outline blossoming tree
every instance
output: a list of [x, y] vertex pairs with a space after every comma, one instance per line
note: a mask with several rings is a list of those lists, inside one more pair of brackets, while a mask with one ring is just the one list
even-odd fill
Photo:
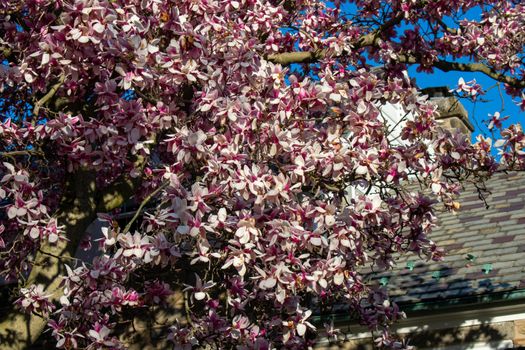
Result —
[[[459, 206], [455, 199], [465, 181], [479, 183], [501, 168], [525, 169], [525, 138], [519, 124], [505, 129], [496, 114], [491, 125], [501, 130], [501, 139], [494, 145], [502, 152], [499, 165], [491, 155], [492, 140], [479, 137], [477, 144], [436, 127], [436, 110], [402, 72], [411, 64], [428, 73], [436, 70], [480, 72], [505, 85], [506, 92], [524, 107], [525, 6], [516, 0], [412, 0], [327, 2], [319, 0], [13, 0], [0, 2], [1, 107], [5, 112], [0, 124], [0, 270], [3, 278], [14, 283], [12, 309], [0, 314], [0, 349], [28, 348], [47, 328], [59, 348], [127, 348], [137, 341], [129, 327], [145, 321], [147, 342], [189, 349], [193, 346], [237, 349], [306, 348], [321, 334], [332, 335], [337, 331], [312, 320], [312, 315], [329, 315], [334, 304], [371, 328], [381, 345], [403, 347], [388, 334], [388, 325], [404, 315], [380, 287], [365, 282], [362, 268], [389, 269], [396, 255], [414, 251], [425, 259], [441, 259], [443, 253], [431, 239], [436, 204], [455, 211]], [[398, 105], [410, 118], [400, 118], [396, 138], [380, 110], [387, 103]], [[90, 242], [86, 229], [97, 218], [106, 222], [101, 240]], [[79, 261], [74, 252], [91, 244], [100, 249], [93, 261]], [[482, 87], [461, 81], [456, 93], [475, 97]], [[462, 14], [473, 7], [482, 12], [478, 20], [462, 20]], [[127, 218], [117, 216], [124, 204], [135, 203], [135, 212]], [[420, 190], [406, 189], [407, 180], [418, 181]], [[345, 190], [357, 185], [363, 190], [350, 197]]]

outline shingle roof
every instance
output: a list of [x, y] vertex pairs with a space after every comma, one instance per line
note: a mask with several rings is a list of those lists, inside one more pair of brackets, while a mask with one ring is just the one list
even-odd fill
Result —
[[396, 268], [391, 272], [374, 275], [372, 279], [388, 288], [390, 294], [396, 302], [406, 304], [420, 304], [466, 298], [477, 298], [521, 290], [525, 291], [525, 173], [497, 174], [487, 182], [487, 189], [492, 193], [488, 198], [487, 203], [490, 207], [486, 209], [485, 205], [479, 198], [473, 187], [467, 187], [460, 199], [463, 208], [456, 214], [448, 213], [438, 213], [439, 227], [435, 229], [430, 237], [448, 252], [442, 262], [425, 262], [415, 255], [400, 258]]

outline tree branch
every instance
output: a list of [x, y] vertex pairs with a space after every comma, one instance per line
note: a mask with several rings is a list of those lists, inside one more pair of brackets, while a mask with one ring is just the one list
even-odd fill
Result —
[[525, 80], [523, 80], [511, 77], [498, 72], [492, 69], [488, 66], [482, 63], [477, 62], [475, 63], [462, 63], [439, 60], [433, 66], [445, 72], [452, 71], [477, 72], [481, 72], [497, 81], [502, 82], [512, 87], [521, 89], [525, 87]]
[[[466, 63], [452, 62], [443, 60], [435, 61], [432, 66], [446, 72], [452, 71], [473, 72], [480, 72], [497, 81], [502, 82], [512, 87], [521, 89], [525, 88], [525, 80], [523, 80], [508, 76], [492, 69], [488, 66], [480, 62]], [[413, 55], [398, 55], [398, 60], [400, 63], [411, 64], [420, 64], [421, 60], [417, 57]]]
[[[59, 225], [64, 227], [67, 239], [59, 240], [55, 245], [44, 241], [35, 257], [32, 270], [24, 285], [42, 284], [46, 294], [51, 294], [50, 301], [57, 304], [61, 294], [60, 290], [62, 279], [67, 273], [63, 260], [75, 260], [74, 256], [81, 239], [84, 235], [87, 228], [96, 218], [97, 211], [107, 212], [119, 207], [132, 196], [142, 181], [141, 177], [132, 178], [128, 173], [124, 174], [98, 196], [95, 185], [96, 177], [96, 172], [92, 170], [82, 170], [70, 175], [66, 183], [66, 190], [55, 216]], [[0, 350], [27, 349], [37, 340], [44, 328], [47, 321], [30, 314], [24, 314], [14, 309], [0, 316]], [[146, 158], [137, 155], [134, 164], [136, 168], [142, 169], [146, 163]]]
[[47, 103], [56, 93], [58, 90], [63, 84], [65, 80], [65, 73], [62, 73], [59, 78], [58, 82], [52, 86], [48, 92], [39, 100], [35, 103], [33, 111], [33, 115], [38, 116], [41, 107]]
[[289, 52], [284, 53], [272, 54], [265, 57], [265, 59], [271, 62], [276, 64], [280, 64], [284, 66], [289, 65], [293, 63], [299, 63], [297, 64], [306, 63], [312, 63], [317, 61], [326, 57], [327, 50], [322, 50], [318, 52], [305, 51]]
[[[312, 63], [320, 60], [326, 58], [329, 50], [323, 49], [325, 50], [305, 51], [289, 52], [267, 55], [265, 59], [276, 64], [287, 65], [294, 63]], [[362, 36], [354, 43], [353, 48], [355, 50], [366, 47], [377, 45], [382, 34], [402, 21], [404, 17], [402, 16], [398, 16], [391, 19], [375, 30]]]
[[[496, 71], [491, 68], [487, 65], [479, 62], [467, 63], [452, 62], [443, 60], [437, 60], [432, 66], [446, 72], [452, 71], [473, 72], [480, 72], [497, 81], [502, 82], [514, 88], [525, 89], [525, 80], [512, 77]], [[284, 53], [268, 55], [266, 59], [274, 63], [284, 65], [289, 65], [293, 63], [314, 63], [326, 57], [327, 50], [322, 50], [317, 53], [309, 51], [288, 52]], [[397, 62], [407, 64], [420, 64], [420, 59], [413, 55], [398, 54]], [[353, 46], [357, 49], [367, 46], [374, 46], [375, 39], [365, 36], [368, 38], [363, 38], [360, 45]]]
[[5, 157], [24, 156], [31, 156], [33, 155], [44, 156], [44, 153], [40, 151], [34, 150], [22, 150], [20, 151], [0, 152], [0, 157]]
[[135, 213], [133, 217], [124, 228], [123, 233], [127, 233], [130, 229], [132, 225], [137, 219], [142, 211], [145, 205], [154, 197], [165, 188], [169, 185], [169, 180], [158, 187], [156, 190], [151, 193], [146, 197], [144, 199]]
[[18, 4], [14, 5], [12, 5], [11, 4], [12, 8], [9, 8], [9, 4], [7, 9], [0, 9], [0, 15], [1, 15], [5, 16], [14, 14], [19, 12], [22, 11], [24, 5], [24, 1], [19, 1]]
[[[502, 82], [512, 87], [521, 89], [525, 88], [525, 80], [512, 77], [499, 72], [480, 62], [466, 63], [453, 62], [442, 60], [438, 60], [432, 66], [446, 72], [452, 71], [475, 72], [480, 72], [497, 81]], [[268, 55], [264, 58], [271, 62], [285, 66], [295, 63], [314, 63], [327, 57], [328, 50], [286, 52]], [[401, 23], [403, 16], [398, 16], [391, 19], [375, 30], [360, 37], [353, 45], [354, 50], [378, 45], [382, 34], [393, 27]], [[411, 64], [418, 64], [422, 61], [414, 55], [398, 54], [398, 60], [400, 63]], [[449, 28], [442, 22], [437, 22], [449, 32], [454, 33], [454, 29]], [[341, 56], [346, 54], [344, 51]]]
[[0, 53], [4, 59], [9, 59], [11, 56], [13, 52], [11, 48], [6, 45], [7, 46], [1, 46], [0, 44]]

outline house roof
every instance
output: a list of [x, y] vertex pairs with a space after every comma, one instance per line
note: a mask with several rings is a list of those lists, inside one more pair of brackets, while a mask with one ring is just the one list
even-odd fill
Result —
[[461, 209], [457, 214], [447, 213], [438, 213], [439, 224], [430, 237], [447, 252], [443, 261], [437, 262], [432, 261], [426, 262], [414, 255], [400, 258], [396, 267], [392, 270], [371, 276], [372, 280], [385, 286], [396, 302], [407, 305], [414, 310], [421, 309], [428, 309], [431, 304], [447, 305], [507, 299], [518, 296], [525, 297], [525, 173], [512, 172], [507, 174], [499, 173], [487, 181], [487, 188], [491, 193], [487, 200], [488, 210], [473, 186], [467, 186], [460, 199]]

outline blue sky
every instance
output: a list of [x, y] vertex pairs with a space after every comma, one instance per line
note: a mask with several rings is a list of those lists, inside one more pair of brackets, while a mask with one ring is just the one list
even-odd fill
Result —
[[[525, 119], [525, 114], [513, 101], [505, 92], [501, 85], [501, 95], [498, 87], [494, 87], [495, 81], [481, 73], [451, 72], [443, 72], [437, 69], [431, 74], [416, 72], [417, 66], [412, 66], [408, 68], [409, 76], [416, 79], [417, 85], [421, 88], [441, 86], [455, 87], [460, 77], [463, 77], [466, 82], [474, 79], [485, 89], [489, 89], [489, 91], [474, 103], [464, 99], [461, 100], [469, 114], [470, 119], [475, 128], [473, 135], [473, 140], [480, 133], [490, 137], [491, 135], [484, 121], [488, 120], [488, 115], [496, 112], [500, 112], [502, 116], [511, 116], [503, 125], [509, 125], [512, 123], [522, 123]], [[478, 7], [460, 15], [460, 19], [479, 20], [481, 16], [481, 9]], [[351, 14], [355, 14], [357, 7], [353, 4], [346, 3], [342, 5], [342, 11]], [[454, 22], [449, 18], [443, 18], [448, 25], [452, 26]], [[402, 31], [409, 26], [401, 26], [400, 30]]]
[[422, 88], [446, 85], [451, 88], [455, 87], [459, 78], [463, 77], [466, 82], [474, 79], [485, 89], [491, 88], [487, 93], [474, 103], [466, 99], [461, 100], [469, 114], [470, 119], [475, 128], [473, 135], [473, 139], [480, 133], [486, 136], [491, 136], [484, 121], [488, 120], [488, 115], [499, 111], [502, 116], [511, 116], [503, 125], [507, 125], [520, 122], [523, 125], [525, 114], [504, 91], [503, 86], [501, 86], [501, 95], [499, 89], [495, 86], [495, 81], [481, 73], [451, 72], [443, 72], [437, 69], [433, 74], [420, 73], [416, 72], [416, 67], [410, 67], [409, 71], [409, 75], [415, 79], [418, 86]]

